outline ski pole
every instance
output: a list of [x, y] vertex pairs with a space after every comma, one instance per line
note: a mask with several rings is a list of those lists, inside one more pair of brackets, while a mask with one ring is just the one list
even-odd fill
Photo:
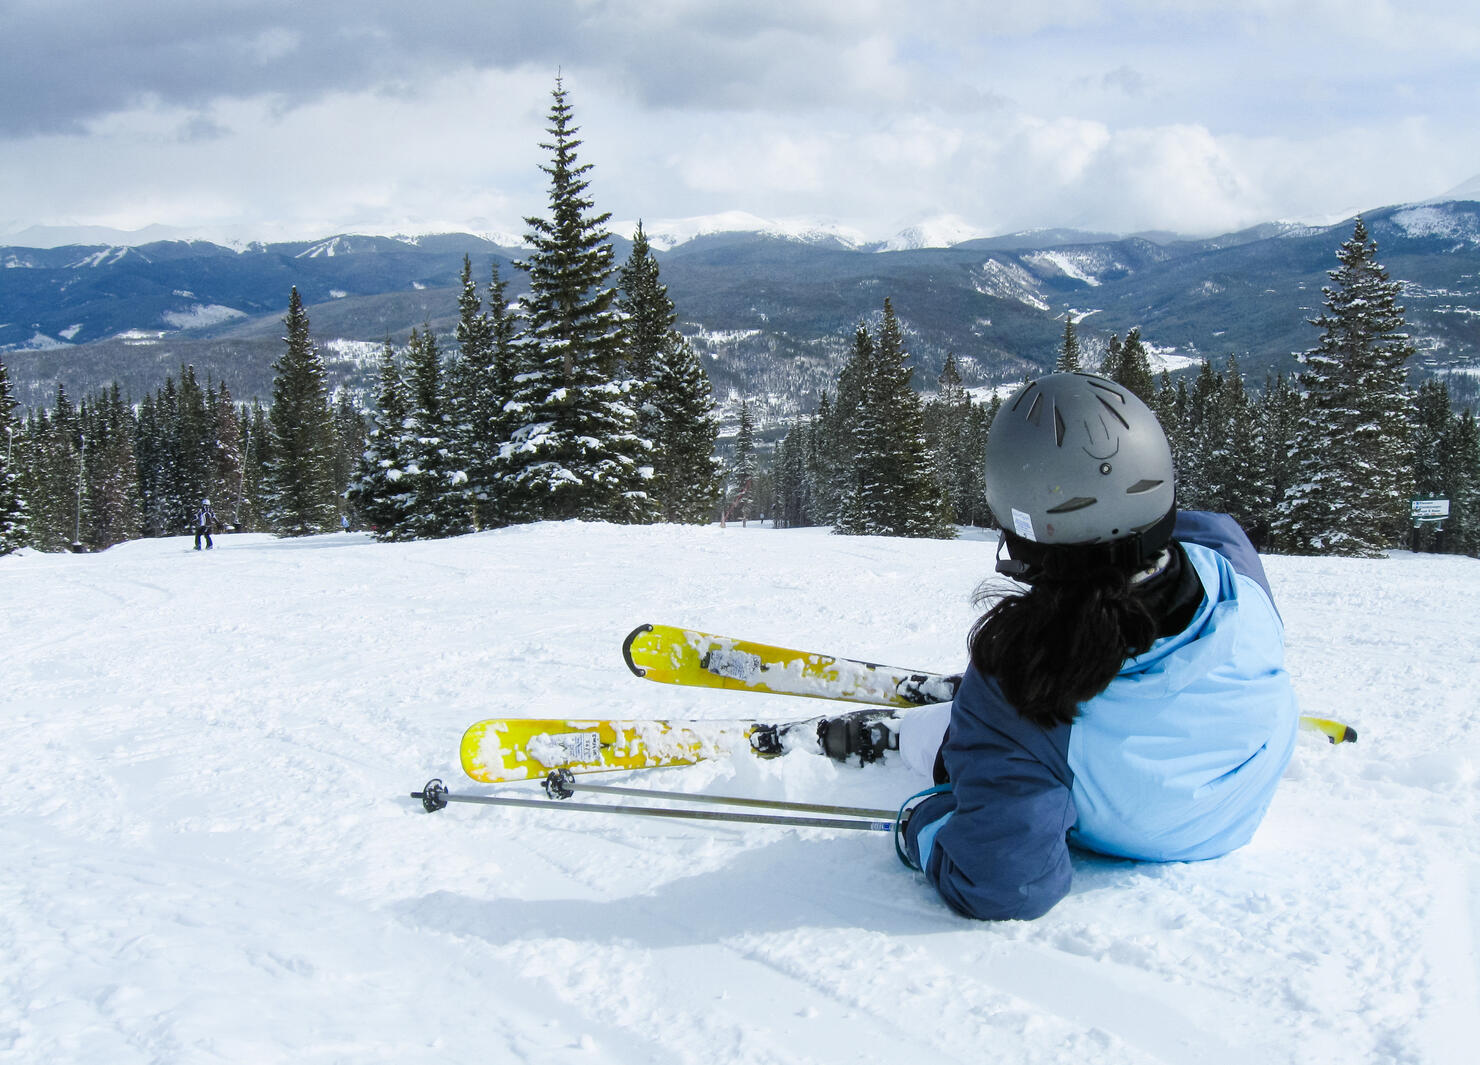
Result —
[[579, 780], [567, 769], [552, 770], [542, 783], [546, 794], [553, 799], [566, 800], [577, 792], [641, 798], [667, 799], [702, 804], [715, 804], [783, 810], [824, 815], [861, 817], [866, 818], [894, 818], [894, 810], [820, 804], [742, 797], [724, 796], [591, 784]]
[[[590, 812], [737, 823], [887, 832], [894, 831], [894, 814], [889, 812], [889, 820], [865, 820], [838, 818], [736, 813], [675, 808], [626, 806], [498, 796], [452, 794], [439, 778], [428, 782], [421, 791], [411, 793], [411, 797], [420, 799], [427, 812], [434, 812], [453, 802], [579, 812]], [[670, 797], [682, 799], [689, 797], [667, 793]]]

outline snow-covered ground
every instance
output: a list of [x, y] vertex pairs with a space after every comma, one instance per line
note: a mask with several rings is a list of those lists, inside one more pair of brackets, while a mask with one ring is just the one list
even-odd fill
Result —
[[[1073, 893], [1039, 922], [987, 925], [958, 918], [896, 860], [887, 835], [702, 824], [462, 805], [429, 815], [408, 794], [436, 775], [460, 792], [490, 791], [463, 778], [456, 755], [462, 729], [482, 716], [809, 716], [823, 703], [651, 685], [628, 674], [618, 648], [630, 627], [649, 620], [930, 670], [961, 667], [973, 586], [991, 569], [991, 543], [844, 538], [811, 531], [545, 524], [432, 543], [380, 545], [354, 533], [295, 541], [228, 535], [199, 555], [182, 539], [131, 543], [94, 555], [0, 558], [0, 1061], [32, 1063], [751, 1063], [854, 1062], [1471, 1063], [1480, 1019], [1480, 609], [1480, 561], [1399, 554], [1382, 561], [1266, 559], [1289, 634], [1289, 664], [1308, 714], [1341, 717], [1362, 731], [1358, 745], [1333, 747], [1306, 733], [1265, 824], [1251, 846], [1215, 862], [1161, 866], [1079, 857]], [[803, 753], [628, 775], [637, 786], [891, 807], [924, 783], [897, 767], [850, 768]]]

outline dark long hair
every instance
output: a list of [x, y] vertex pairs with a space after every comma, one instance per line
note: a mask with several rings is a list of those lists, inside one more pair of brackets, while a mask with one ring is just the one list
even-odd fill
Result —
[[1025, 592], [1003, 596], [999, 586], [982, 585], [974, 599], [978, 606], [991, 605], [970, 631], [971, 660], [981, 674], [997, 679], [1006, 698], [1022, 716], [1044, 728], [1073, 722], [1080, 704], [1105, 690], [1126, 659], [1149, 650], [1157, 635], [1158, 622], [1142, 597], [1133, 593], [1130, 569], [1108, 563], [1084, 569], [1080, 561], [1051, 552]]

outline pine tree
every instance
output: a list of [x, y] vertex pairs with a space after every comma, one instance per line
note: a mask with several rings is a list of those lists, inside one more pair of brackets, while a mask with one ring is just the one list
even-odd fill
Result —
[[513, 325], [507, 310], [504, 284], [494, 262], [489, 293], [489, 310], [485, 312], [473, 278], [471, 259], [465, 255], [459, 299], [459, 320], [455, 336], [460, 350], [452, 380], [451, 413], [456, 422], [459, 448], [467, 473], [466, 495], [478, 528], [501, 525], [498, 454], [509, 430], [503, 406], [513, 397]]
[[102, 548], [139, 537], [141, 529], [141, 514], [138, 495], [138, 472], [134, 448], [136, 428], [132, 411], [122, 398], [115, 382], [109, 391], [87, 406], [83, 419], [88, 447], [88, 460], [85, 467], [87, 524], [84, 529], [84, 542], [91, 548]]
[[748, 400], [742, 400], [733, 458], [730, 466], [728, 478], [731, 486], [731, 493], [725, 517], [738, 516], [744, 525], [755, 513], [756, 489], [755, 482], [758, 470], [758, 460], [755, 449], [754, 426], [749, 410]]
[[30, 538], [26, 499], [23, 491], [16, 446], [18, 436], [21, 448], [19, 458], [24, 459], [26, 440], [19, 421], [15, 416], [16, 404], [3, 359], [0, 359], [0, 438], [0, 447], [5, 448], [0, 453], [0, 556], [13, 552], [29, 543]]
[[855, 348], [860, 386], [859, 416], [854, 428], [854, 477], [837, 526], [837, 532], [907, 536], [954, 537], [948, 509], [948, 497], [936, 475], [936, 461], [926, 442], [920, 398], [910, 385], [912, 370], [907, 366], [902, 329], [887, 297], [877, 343], [867, 342], [864, 328]]
[[710, 520], [724, 486], [713, 456], [718, 427], [711, 384], [694, 349], [676, 329], [677, 314], [640, 222], [634, 235], [632, 252], [621, 270], [619, 306], [623, 314], [626, 337], [625, 355], [639, 410], [639, 434], [652, 442], [652, 491], [664, 521], [703, 523]]
[[1300, 472], [1280, 512], [1280, 534], [1295, 551], [1365, 556], [1376, 555], [1404, 534], [1412, 488], [1409, 430], [1412, 400], [1404, 381], [1404, 365], [1413, 350], [1403, 329], [1403, 308], [1396, 304], [1401, 285], [1390, 280], [1376, 259], [1376, 245], [1359, 217], [1351, 237], [1338, 251], [1339, 268], [1329, 273], [1334, 285], [1324, 289], [1326, 311], [1311, 323], [1323, 330], [1317, 347], [1304, 354], [1301, 382], [1307, 398], [1300, 444]]
[[1441, 451], [1441, 459], [1445, 474], [1443, 484], [1444, 497], [1451, 500], [1451, 515], [1446, 525], [1445, 550], [1480, 557], [1480, 426], [1473, 410], [1468, 408], [1453, 420]]
[[349, 499], [360, 520], [369, 525], [379, 540], [406, 539], [410, 534], [404, 527], [413, 503], [410, 479], [403, 481], [410, 458], [408, 435], [410, 399], [391, 341], [386, 338], [380, 360], [380, 383], [377, 408], [371, 417], [371, 423], [356, 479], [350, 488]]
[[287, 328], [286, 353], [276, 362], [271, 409], [268, 413], [269, 445], [268, 521], [280, 535], [294, 536], [326, 532], [335, 529], [338, 509], [333, 471], [335, 440], [324, 366], [309, 333], [309, 321], [296, 286], [291, 289], [288, 311], [284, 321]]
[[171, 487], [171, 509], [177, 517], [175, 527], [181, 531], [194, 528], [195, 520], [203, 499], [209, 498], [213, 487], [216, 444], [215, 427], [208, 413], [205, 392], [201, 389], [192, 366], [182, 366], [178, 402], [178, 415], [176, 426], [178, 459]]
[[982, 407], [974, 402], [962, 387], [962, 379], [952, 354], [949, 353], [938, 380], [939, 392], [935, 398], [924, 405], [924, 429], [928, 448], [936, 456], [937, 478], [944, 487], [950, 502], [952, 519], [956, 524], [976, 525], [988, 522], [988, 512], [985, 506], [984, 468], [982, 461], [988, 424]]
[[1120, 376], [1123, 371], [1122, 366], [1124, 344], [1116, 334], [1112, 334], [1108, 340], [1105, 354], [1102, 358], [1098, 372], [1100, 376], [1119, 382]]
[[1255, 528], [1263, 501], [1268, 497], [1268, 472], [1256, 460], [1261, 448], [1258, 415], [1245, 389], [1236, 357], [1230, 356], [1226, 370], [1221, 376], [1221, 389], [1217, 399], [1218, 419], [1222, 426], [1221, 437], [1213, 442], [1213, 449], [1206, 469], [1209, 477], [1208, 488], [1218, 510], [1230, 514], [1246, 529]]
[[454, 448], [454, 429], [444, 389], [440, 351], [429, 322], [420, 333], [413, 328], [407, 354], [407, 373], [411, 403], [407, 422], [409, 437], [405, 443], [411, 453], [403, 474], [410, 479], [411, 500], [401, 528], [409, 538], [425, 539], [457, 535], [470, 530], [470, 510], [465, 493], [466, 472]]
[[172, 376], [167, 375], [164, 385], [141, 405], [136, 451], [140, 474], [140, 490], [144, 531], [147, 536], [179, 535], [185, 531], [185, 515], [180, 511], [178, 485], [181, 467], [180, 426], [180, 396]]
[[1256, 548], [1265, 552], [1281, 546], [1274, 536], [1280, 505], [1297, 474], [1297, 437], [1302, 419], [1301, 398], [1284, 375], [1280, 374], [1272, 378], [1267, 376], [1257, 407], [1258, 465], [1262, 472], [1263, 497], [1258, 503], [1252, 525], [1246, 527]]
[[1066, 315], [1066, 323], [1061, 346], [1055, 368], [1055, 372], [1079, 372], [1081, 362], [1079, 345], [1075, 328], [1072, 312]]
[[224, 380], [207, 389], [207, 417], [212, 428], [215, 444], [211, 466], [209, 496], [213, 503], [213, 508], [222, 522], [235, 527], [239, 522], [244, 476], [243, 428], [238, 409]]
[[558, 78], [549, 115], [551, 140], [540, 145], [552, 154], [543, 171], [550, 176], [549, 218], [528, 217], [530, 256], [515, 265], [529, 273], [530, 290], [520, 301], [526, 322], [527, 360], [508, 408], [514, 426], [500, 453], [501, 480], [510, 520], [571, 519], [645, 521], [655, 516], [656, 508], [646, 489], [651, 470], [650, 442], [638, 435], [637, 414], [627, 397], [631, 385], [619, 375], [622, 332], [615, 306], [616, 290], [607, 284], [614, 271], [612, 247], [605, 227], [610, 214], [592, 214], [593, 201], [587, 197], [589, 165], [577, 163], [577, 131], [562, 83]]
[[1129, 331], [1122, 345], [1114, 380], [1149, 404], [1155, 392], [1155, 385], [1150, 365], [1149, 355], [1142, 340], [1140, 330], [1138, 326]]
[[83, 438], [77, 412], [63, 386], [58, 384], [54, 407], [49, 411], [33, 412], [26, 425], [24, 449], [18, 446], [17, 453], [25, 458], [21, 490], [28, 501], [31, 543], [43, 551], [67, 550], [79, 537], [84, 473]]
[[267, 494], [270, 478], [271, 436], [265, 411], [258, 400], [254, 399], [250, 408], [242, 407], [240, 418], [243, 435], [243, 472], [240, 496], [240, 512], [234, 516], [234, 523], [239, 531], [259, 532], [268, 530], [267, 517]]

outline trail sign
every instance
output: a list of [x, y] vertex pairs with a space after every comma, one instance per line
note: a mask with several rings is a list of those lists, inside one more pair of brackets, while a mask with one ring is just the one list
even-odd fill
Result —
[[1442, 521], [1448, 518], [1450, 513], [1450, 501], [1446, 499], [1435, 499], [1433, 500], [1413, 500], [1411, 504], [1411, 514], [1413, 522], [1433, 522]]

